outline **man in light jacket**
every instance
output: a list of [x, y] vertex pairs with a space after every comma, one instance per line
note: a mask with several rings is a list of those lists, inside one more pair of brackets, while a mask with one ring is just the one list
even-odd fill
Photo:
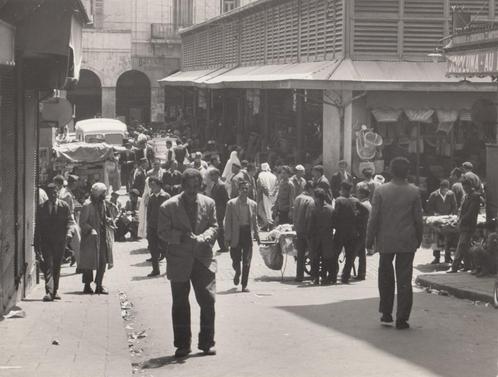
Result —
[[[240, 281], [241, 271], [242, 273], [242, 292], [248, 292], [247, 288], [252, 254], [253, 239], [259, 240], [257, 220], [257, 206], [256, 202], [248, 198], [249, 188], [249, 182], [239, 179], [238, 186], [239, 197], [230, 200], [227, 204], [224, 227], [225, 233], [225, 242], [230, 248], [230, 253], [232, 260], [232, 264], [235, 271], [234, 285], [238, 285]], [[242, 271], [241, 270], [241, 262], [242, 264]]]
[[397, 300], [396, 329], [409, 329], [408, 322], [411, 310], [413, 298], [412, 285], [413, 261], [415, 253], [422, 241], [423, 230], [422, 209], [419, 191], [415, 186], [408, 183], [409, 161], [405, 158], [400, 157], [392, 160], [390, 167], [393, 177], [392, 181], [377, 188], [374, 194], [371, 213], [368, 224], [366, 245], [370, 253], [374, 244], [380, 254], [379, 269], [379, 283], [381, 324], [391, 324], [393, 320], [392, 315], [395, 286], [395, 279], [393, 267], [393, 262], [395, 259], [397, 291], [398, 293]]
[[191, 335], [189, 293], [192, 284], [201, 314], [199, 339], [198, 348], [206, 355], [215, 355], [214, 345], [216, 277], [216, 261], [214, 257], [212, 248], [216, 239], [218, 228], [216, 217], [215, 201], [210, 198], [200, 194], [202, 179], [201, 173], [195, 169], [188, 168], [183, 172], [182, 179], [183, 192], [164, 202], [159, 209], [158, 228], [158, 235], [161, 241], [166, 243], [167, 276], [171, 283], [172, 297], [172, 316], [174, 335], [174, 344], [176, 348], [175, 357], [185, 357], [191, 353]]

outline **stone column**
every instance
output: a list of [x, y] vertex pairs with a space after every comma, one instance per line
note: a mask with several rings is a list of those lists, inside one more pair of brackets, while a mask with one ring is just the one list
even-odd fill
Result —
[[326, 176], [329, 178], [336, 170], [337, 163], [341, 158], [341, 144], [342, 142], [340, 120], [340, 114], [338, 108], [328, 103], [333, 95], [330, 91], [323, 90], [323, 95], [323, 142], [323, 164]]
[[116, 87], [102, 87], [102, 118], [116, 118]]

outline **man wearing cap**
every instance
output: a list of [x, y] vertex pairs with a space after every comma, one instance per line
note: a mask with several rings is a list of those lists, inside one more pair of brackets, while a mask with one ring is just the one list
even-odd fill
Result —
[[305, 175], [305, 169], [303, 165], [297, 165], [295, 168], [295, 174], [291, 177], [290, 181], [293, 185], [295, 189], [295, 193], [296, 197], [300, 195], [303, 193], [306, 183], [306, 181], [304, 177]]
[[45, 288], [46, 294], [42, 301], [51, 301], [61, 299], [58, 294], [60, 271], [66, 245], [71, 236], [70, 232], [71, 228], [74, 224], [73, 218], [67, 204], [58, 198], [57, 186], [53, 183], [47, 186], [48, 201], [39, 206], [35, 229], [35, 249], [38, 255], [43, 259], [41, 264], [45, 278]]
[[[90, 294], [94, 292], [91, 287], [91, 283], [95, 281], [95, 293], [100, 294], [108, 294], [103, 285], [103, 279], [106, 268], [113, 268], [113, 250], [114, 232], [115, 226], [110, 204], [105, 200], [107, 189], [105, 184], [99, 182], [92, 185], [90, 198], [83, 205], [80, 217], [81, 240], [80, 255], [78, 263], [78, 268], [83, 271], [83, 278], [84, 288], [83, 293]], [[96, 270], [95, 280], [93, 274], [93, 270]]]

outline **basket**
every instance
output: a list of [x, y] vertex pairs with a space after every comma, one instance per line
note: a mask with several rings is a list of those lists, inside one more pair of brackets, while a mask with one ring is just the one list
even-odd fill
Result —
[[263, 242], [259, 247], [260, 253], [266, 266], [273, 270], [281, 270], [283, 263], [283, 257], [282, 253], [281, 248], [278, 242]]

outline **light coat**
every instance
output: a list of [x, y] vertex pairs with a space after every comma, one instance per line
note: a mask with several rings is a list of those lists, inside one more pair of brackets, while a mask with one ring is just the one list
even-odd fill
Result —
[[[238, 197], [230, 200], [227, 204], [226, 212], [225, 216], [224, 227], [225, 241], [230, 243], [230, 246], [234, 248], [238, 246], [240, 238], [240, 220], [238, 208], [240, 201]], [[248, 198], [247, 199], [247, 203], [249, 207], [250, 218], [251, 236], [252, 240], [258, 236], [257, 213], [257, 206], [256, 202]]]
[[[158, 237], [169, 246], [166, 250], [167, 268], [167, 275], [168, 279], [174, 282], [184, 282], [189, 281], [195, 259], [214, 273], [216, 272], [216, 261], [213, 254], [212, 248], [216, 239], [218, 228], [216, 217], [215, 201], [210, 198], [201, 194], [197, 194], [197, 216], [195, 229], [192, 229], [187, 213], [182, 202], [182, 193], [173, 197], [162, 204], [159, 210], [158, 229]], [[199, 236], [198, 240], [184, 239], [189, 232]]]
[[[113, 264], [113, 254], [114, 230], [108, 225], [105, 226], [105, 234], [102, 234], [101, 227], [101, 220], [100, 215], [95, 204], [88, 200], [82, 206], [79, 222], [81, 233], [80, 256], [79, 254], [78, 268], [96, 270], [99, 265], [99, 259], [101, 255], [100, 250], [100, 243], [101, 237], [106, 237], [107, 253], [107, 260], [108, 268], [112, 268]], [[103, 201], [105, 216], [109, 218], [113, 218], [112, 213], [112, 203]]]

